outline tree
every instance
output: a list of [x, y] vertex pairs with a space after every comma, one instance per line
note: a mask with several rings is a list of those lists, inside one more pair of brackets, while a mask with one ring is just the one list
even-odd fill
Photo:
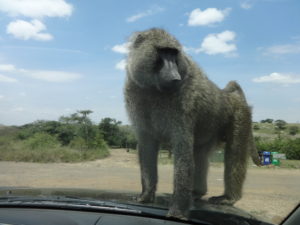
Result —
[[99, 128], [103, 135], [104, 139], [110, 147], [111, 146], [116, 146], [121, 147], [122, 145], [122, 137], [119, 126], [121, 125], [121, 121], [117, 121], [116, 119], [108, 118], [109, 117], [102, 119], [100, 123], [99, 124]]
[[299, 131], [299, 127], [297, 126], [290, 126], [289, 129], [289, 134], [292, 135], [296, 135]]
[[258, 124], [256, 122], [253, 126], [254, 131], [255, 130], [259, 130], [260, 128]]
[[68, 137], [72, 137], [69, 141], [68, 145], [69, 144], [73, 147], [75, 147], [81, 149], [81, 150], [86, 149], [96, 149], [107, 148], [106, 144], [103, 139], [103, 137], [99, 129], [93, 124], [91, 120], [88, 116], [89, 114], [94, 113], [90, 110], [79, 110], [75, 113], [74, 113], [69, 116], [62, 116], [59, 120], [65, 125], [66, 131], [71, 130], [72, 134], [75, 134], [72, 136], [71, 134], [64, 132], [65, 138]]
[[129, 148], [134, 149], [136, 149], [137, 141], [133, 130], [131, 126], [127, 125], [123, 125], [123, 126], [120, 125], [119, 127], [122, 140], [122, 145], [121, 147], [129, 149]]
[[287, 128], [286, 127], [287, 123], [283, 120], [276, 120], [275, 123], [275, 129], [283, 130]]
[[274, 120], [269, 118], [268, 118], [264, 120], [261, 120], [261, 123], [273, 123]]

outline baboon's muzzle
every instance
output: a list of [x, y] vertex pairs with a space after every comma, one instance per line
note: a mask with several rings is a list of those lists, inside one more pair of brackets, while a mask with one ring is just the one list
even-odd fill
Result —
[[182, 79], [178, 71], [178, 69], [175, 56], [171, 54], [162, 54], [161, 56], [162, 62], [162, 66], [160, 70], [158, 75], [159, 77], [159, 83], [160, 89], [165, 90], [172, 90], [178, 88], [179, 84], [180, 84]]

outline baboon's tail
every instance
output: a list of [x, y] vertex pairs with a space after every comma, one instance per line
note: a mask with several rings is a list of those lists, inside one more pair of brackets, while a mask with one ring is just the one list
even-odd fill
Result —
[[[249, 133], [249, 141], [248, 145], [250, 149], [247, 149], [250, 151], [250, 155], [254, 163], [258, 166], [262, 165], [261, 164], [260, 158], [257, 151], [254, 140], [252, 132], [252, 129]], [[228, 93], [238, 93], [242, 100], [243, 101], [247, 104], [246, 98], [244, 93], [242, 89], [239, 84], [235, 81], [230, 81], [223, 90], [224, 91]], [[251, 107], [249, 106], [248, 106], [250, 111], [251, 111]]]
[[246, 101], [246, 98], [242, 89], [239, 84], [235, 81], [230, 81], [223, 90], [224, 91], [228, 93], [230, 93], [237, 92], [244, 101]]
[[255, 144], [252, 132], [250, 132], [249, 142], [250, 154], [251, 157], [253, 161], [257, 166], [261, 166], [261, 161], [255, 145]]

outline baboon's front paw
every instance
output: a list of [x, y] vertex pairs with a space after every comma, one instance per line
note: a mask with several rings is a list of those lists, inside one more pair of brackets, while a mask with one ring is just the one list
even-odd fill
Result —
[[182, 220], [188, 220], [186, 215], [183, 215], [185, 214], [181, 211], [177, 209], [171, 209], [173, 208], [169, 209], [168, 214], [167, 212], [167, 217], [171, 217], [176, 218]]
[[153, 203], [154, 201], [155, 195], [151, 193], [144, 193], [140, 195], [137, 200], [139, 203]]
[[223, 195], [219, 196], [209, 198], [209, 202], [215, 204], [228, 205], [232, 205], [237, 201], [236, 199], [228, 198], [227, 196]]

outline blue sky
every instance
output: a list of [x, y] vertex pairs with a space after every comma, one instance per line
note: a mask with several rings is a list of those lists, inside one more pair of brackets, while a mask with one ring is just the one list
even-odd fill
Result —
[[229, 80], [237, 80], [245, 90], [248, 101], [253, 107], [253, 120], [258, 121], [266, 118], [283, 119], [289, 122], [300, 122], [300, 0], [246, 0], [234, 1], [190, 0], [186, 1], [172, 0], [141, 1], [133, 0], [122, 1], [110, 0], [103, 1], [97, 0], [82, 1], [66, 0], [0, 0], [0, 124], [11, 125], [20, 125], [40, 119], [55, 120], [62, 115], [68, 115], [78, 110], [89, 109], [94, 111], [91, 117], [96, 123], [105, 117], [111, 117], [128, 123], [123, 101], [123, 88], [125, 76], [124, 68], [126, 56], [128, 39], [133, 32], [155, 27], [164, 28], [176, 37], [182, 44], [185, 50], [220, 88], [224, 87]]

